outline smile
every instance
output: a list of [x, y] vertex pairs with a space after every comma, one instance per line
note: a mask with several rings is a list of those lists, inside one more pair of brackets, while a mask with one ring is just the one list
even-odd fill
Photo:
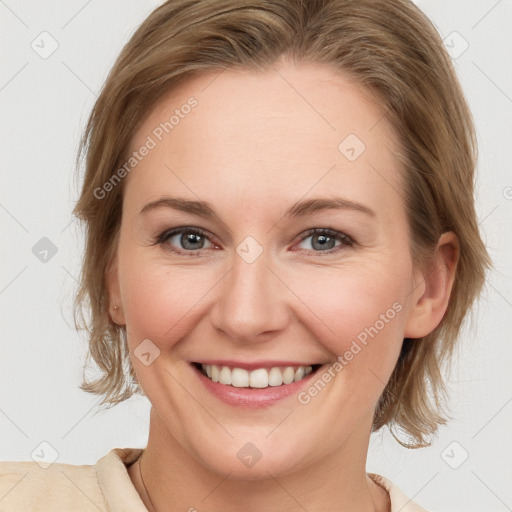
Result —
[[301, 380], [311, 373], [317, 370], [321, 365], [294, 366], [263, 368], [257, 368], [250, 371], [242, 368], [232, 367], [221, 365], [196, 363], [196, 367], [208, 378], [213, 382], [237, 388], [254, 388], [263, 389], [269, 387], [285, 386]]

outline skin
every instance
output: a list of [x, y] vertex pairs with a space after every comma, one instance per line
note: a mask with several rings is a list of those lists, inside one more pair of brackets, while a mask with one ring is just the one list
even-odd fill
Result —
[[[283, 60], [269, 72], [229, 71], [205, 73], [186, 82], [157, 104], [133, 137], [132, 150], [140, 147], [155, 128], [193, 95], [199, 103], [125, 178], [122, 221], [116, 258], [108, 278], [112, 320], [126, 326], [132, 362], [139, 382], [152, 405], [149, 438], [140, 466], [154, 509], [140, 480], [138, 462], [129, 468], [130, 477], [148, 509], [182, 511], [194, 507], [200, 512], [224, 510], [267, 511], [389, 511], [388, 493], [366, 476], [365, 467], [374, 408], [396, 363], [404, 337], [419, 338], [431, 332], [441, 320], [447, 306], [458, 256], [458, 241], [453, 233], [442, 234], [434, 266], [429, 270], [413, 267], [401, 170], [393, 155], [394, 133], [379, 102], [346, 75], [320, 64], [294, 64]], [[188, 362], [208, 359], [313, 361], [332, 363], [366, 327], [372, 326], [397, 301], [402, 310], [305, 406], [294, 395], [268, 408], [248, 410], [222, 403], [205, 390]], [[375, 215], [348, 209], [318, 211], [301, 218], [283, 218], [287, 208], [297, 201], [338, 195], [372, 209]], [[145, 204], [167, 195], [210, 202], [222, 221], [216, 221], [162, 206], [141, 214]], [[160, 233], [179, 226], [191, 226], [206, 231], [205, 245], [183, 246], [179, 235], [156, 244]], [[303, 235], [309, 228], [329, 228], [352, 236], [353, 246], [337, 240], [327, 247], [329, 255], [315, 244], [319, 237]], [[349, 161], [337, 147], [350, 132], [357, 135], [367, 148], [355, 161]], [[255, 262], [247, 263], [235, 249], [249, 235], [264, 249]], [[147, 367], [132, 352], [147, 338], [161, 351]], [[263, 455], [250, 469], [240, 462], [236, 453], [250, 441]]]

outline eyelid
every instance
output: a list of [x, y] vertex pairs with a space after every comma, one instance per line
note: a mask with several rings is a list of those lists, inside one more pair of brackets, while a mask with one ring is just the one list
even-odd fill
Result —
[[334, 237], [343, 241], [347, 244], [354, 244], [355, 240], [349, 235], [341, 231], [329, 228], [311, 228], [302, 233], [301, 233], [299, 241], [302, 241], [310, 236], [314, 234], [325, 234]]
[[[320, 228], [311, 228], [301, 233], [294, 245], [304, 241], [312, 235], [319, 234], [330, 236], [342, 242], [341, 244], [331, 249], [323, 251], [312, 251], [313, 254], [322, 256], [332, 254], [337, 252], [344, 247], [350, 247], [356, 244], [355, 240], [349, 235], [341, 231], [330, 228]], [[178, 226], [180, 227], [171, 228], [164, 231], [156, 237], [156, 241], [151, 245], [163, 244], [171, 237], [187, 232], [193, 233], [205, 237], [212, 245], [219, 245], [210, 239], [214, 236], [204, 229], [192, 226]], [[169, 249], [176, 254], [183, 255], [202, 255], [207, 249], [190, 250], [173, 248]], [[299, 249], [296, 251], [310, 251], [306, 249]]]
[[[163, 244], [170, 238], [177, 235], [184, 233], [193, 233], [201, 236], [205, 238], [213, 245], [218, 245], [210, 239], [214, 236], [207, 231], [201, 228], [190, 226], [181, 226], [165, 230], [160, 234], [156, 237], [156, 241], [151, 245]], [[171, 251], [177, 254], [186, 255], [195, 254], [199, 255], [203, 253], [206, 249], [200, 249], [195, 251], [182, 249], [178, 249], [172, 248]]]
[[310, 228], [299, 235], [299, 239], [294, 245], [298, 244], [315, 234], [324, 235], [340, 240], [341, 244], [330, 249], [322, 251], [317, 251], [305, 249], [295, 249], [294, 252], [304, 253], [304, 251], [308, 254], [312, 254], [316, 257], [327, 257], [336, 254], [344, 249], [352, 247], [356, 244], [355, 240], [349, 235], [339, 230], [328, 228]]

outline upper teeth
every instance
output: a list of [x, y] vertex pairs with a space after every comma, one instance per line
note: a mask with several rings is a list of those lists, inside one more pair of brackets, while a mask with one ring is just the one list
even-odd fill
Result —
[[312, 371], [312, 366], [300, 366], [295, 368], [290, 366], [285, 368], [275, 367], [269, 369], [261, 368], [251, 371], [239, 368], [230, 368], [226, 366], [208, 365], [202, 364], [202, 369], [213, 382], [218, 382], [222, 384], [238, 387], [265, 388], [269, 386], [279, 386], [283, 384], [288, 384], [302, 379]]

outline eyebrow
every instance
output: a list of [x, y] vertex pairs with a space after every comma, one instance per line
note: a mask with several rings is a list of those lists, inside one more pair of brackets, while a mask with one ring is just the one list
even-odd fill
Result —
[[[302, 217], [320, 211], [335, 209], [336, 210], [348, 210], [361, 212], [372, 217], [376, 216], [375, 212], [368, 207], [359, 203], [340, 197], [334, 197], [330, 198], [316, 198], [308, 200], [300, 201], [292, 205], [284, 214], [284, 218], [293, 218]], [[140, 214], [162, 207], [170, 208], [217, 221], [222, 223], [221, 219], [212, 206], [207, 201], [198, 201], [181, 198], [171, 197], [162, 197], [162, 198], [149, 202], [141, 209]]]

